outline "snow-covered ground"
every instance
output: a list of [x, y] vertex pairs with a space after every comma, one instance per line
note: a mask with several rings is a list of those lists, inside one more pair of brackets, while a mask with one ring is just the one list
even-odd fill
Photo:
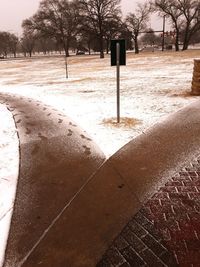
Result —
[[16, 188], [17, 179], [18, 175], [19, 157], [19, 153], [18, 148], [19, 145], [14, 123], [11, 113], [7, 111], [6, 106], [0, 105], [0, 266], [1, 266], [4, 254], [4, 249], [6, 245], [6, 241], [7, 239], [12, 211], [14, 200]]
[[142, 53], [136, 57], [134, 53], [128, 53], [127, 66], [121, 67], [121, 117], [135, 118], [139, 122], [135, 124], [119, 125], [104, 122], [116, 116], [116, 92], [115, 67], [110, 67], [110, 60], [108, 56], [104, 59], [100, 61], [99, 56], [73, 56], [68, 59], [69, 80], [65, 78], [65, 68], [64, 59], [60, 57], [29, 59], [13, 61], [2, 61], [0, 65], [0, 91], [9, 92], [26, 96], [41, 100], [54, 106], [73, 118], [78, 123], [90, 134], [106, 154], [107, 156], [111, 155], [122, 146], [137, 135], [159, 120], [171, 113], [181, 108], [196, 98], [188, 95], [191, 89], [191, 84], [193, 68], [193, 59], [200, 56], [200, 50], [180, 52], [170, 52]]
[[[121, 67], [121, 108], [122, 124], [116, 124], [116, 72], [115, 67], [110, 67], [110, 60], [109, 56], [102, 60], [98, 55], [86, 56], [73, 56], [68, 59], [68, 64], [69, 78], [65, 79], [65, 62], [63, 57], [42, 57], [38, 58], [0, 61], [0, 92], [8, 92], [30, 97], [42, 101], [55, 107], [68, 115], [83, 127], [93, 138], [108, 157], [118, 150], [118, 149], [152, 125], [198, 98], [190, 95], [193, 69], [193, 58], [200, 58], [200, 50], [193, 50], [179, 53], [173, 52], [144, 52], [137, 56], [132, 53], [128, 53], [127, 58], [127, 66]], [[10, 208], [13, 198], [11, 197], [5, 209], [3, 204], [8, 202], [6, 195], [12, 186], [13, 195], [14, 194], [16, 179], [10, 184], [10, 180], [7, 181], [5, 177], [13, 177], [13, 173], [17, 174], [18, 168], [18, 143], [14, 126], [11, 116], [2, 105], [0, 107], [1, 129], [0, 134], [1, 146], [0, 163], [0, 194], [1, 198], [0, 207], [0, 223], [2, 224], [1, 219]], [[8, 225], [9, 220], [4, 224]], [[2, 238], [2, 230], [0, 227], [1, 235]]]

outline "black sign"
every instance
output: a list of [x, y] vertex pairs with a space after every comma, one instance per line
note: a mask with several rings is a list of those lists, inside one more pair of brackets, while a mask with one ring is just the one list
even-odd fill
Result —
[[118, 39], [114, 40], [111, 40], [111, 66], [116, 66], [117, 62], [116, 57], [116, 44], [119, 43], [120, 45], [120, 65], [126, 65], [126, 47], [125, 40], [123, 39]]

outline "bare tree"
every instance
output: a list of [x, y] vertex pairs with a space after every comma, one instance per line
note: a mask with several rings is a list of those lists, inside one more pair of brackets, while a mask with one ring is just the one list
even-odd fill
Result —
[[7, 57], [7, 56], [9, 52], [9, 33], [7, 32], [0, 32], [0, 55], [4, 56], [2, 57]]
[[50, 37], [54, 37], [58, 43], [62, 44], [66, 56], [69, 56], [69, 50], [71, 38], [72, 40], [76, 34], [77, 27], [79, 15], [78, 1], [76, 0], [71, 1], [67, 0], [43, 0], [40, 4], [39, 10], [33, 17], [28, 20], [26, 20], [26, 24], [29, 24], [30, 27], [38, 32], [43, 35]]
[[186, 50], [187, 49], [192, 37], [200, 30], [200, 1], [198, 0], [177, 0], [177, 7], [183, 15], [184, 19], [184, 21], [182, 25], [182, 31], [184, 32], [183, 49], [184, 50]]
[[146, 2], [143, 4], [137, 3], [137, 7], [135, 12], [133, 13], [129, 13], [126, 18], [125, 21], [127, 27], [132, 34], [132, 37], [134, 41], [135, 45], [135, 52], [136, 54], [139, 53], [138, 40], [139, 33], [147, 28], [147, 23], [149, 20], [150, 9], [150, 5]]
[[99, 42], [100, 50], [100, 58], [104, 58], [104, 41], [108, 27], [109, 24], [118, 17], [119, 19], [121, 12], [120, 7], [119, 5], [121, 1], [122, 0], [80, 0], [80, 2], [82, 9], [82, 17], [85, 24], [85, 27], [88, 27], [88, 29], [91, 33], [95, 35]]
[[187, 49], [191, 39], [194, 35], [200, 28], [200, 1], [198, 0], [155, 0], [153, 4], [153, 7], [154, 5], [156, 11], [158, 11], [161, 16], [166, 16], [171, 19], [172, 24], [176, 32], [176, 38], [175, 43], [176, 51], [180, 50], [179, 49], [179, 42], [180, 34], [182, 33], [184, 34], [183, 43], [183, 50]]
[[105, 26], [105, 34], [106, 48], [106, 52], [108, 55], [110, 44], [110, 40], [113, 39], [117, 38], [121, 35], [120, 34], [122, 27], [122, 22], [120, 18], [119, 17], [115, 17], [115, 18], [112, 19], [114, 20], [108, 21], [108, 22]]
[[31, 58], [32, 56], [32, 55], [35, 44], [36, 39], [34, 35], [30, 33], [26, 32], [25, 33], [24, 31], [23, 36], [20, 41], [22, 49], [24, 53], [24, 57], [28, 53]]
[[182, 17], [182, 13], [181, 11], [177, 9], [177, 5], [176, 0], [155, 0], [154, 4], [153, 2], [154, 7], [154, 11], [157, 11], [161, 17], [166, 16], [164, 17], [170, 18], [172, 25], [176, 32], [175, 43], [175, 47], [176, 51], [179, 51], [179, 45], [180, 29], [182, 24], [182, 20], [181, 15]]
[[23, 35], [20, 41], [21, 45], [23, 51], [25, 56], [26, 56], [27, 52], [31, 58], [33, 51], [37, 37], [37, 33], [33, 27], [32, 29], [32, 26], [31, 21], [27, 19], [22, 22], [23, 34]]
[[7, 57], [8, 53], [13, 53], [14, 57], [16, 57], [17, 47], [18, 41], [18, 37], [14, 34], [12, 34], [8, 32], [0, 32], [0, 54], [3, 54], [3, 56]]
[[19, 42], [18, 37], [14, 34], [13, 33], [11, 34], [10, 32], [9, 37], [9, 49], [12, 54], [13, 52], [14, 57], [16, 58], [17, 49], [18, 43]]
[[125, 39], [126, 41], [126, 49], [129, 50], [133, 50], [132, 34], [132, 33], [127, 27], [126, 23], [124, 21], [121, 26], [120, 33], [119, 39], [120, 38]]

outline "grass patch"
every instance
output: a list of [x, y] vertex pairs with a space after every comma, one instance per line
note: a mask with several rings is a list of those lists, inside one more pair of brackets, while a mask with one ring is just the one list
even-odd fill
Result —
[[115, 117], [111, 117], [113, 118], [104, 119], [101, 124], [103, 124], [111, 127], [122, 128], [120, 127], [127, 128], [132, 128], [138, 125], [142, 124], [142, 121], [138, 119], [134, 118], [122, 117], [120, 119], [120, 123], [117, 123], [117, 118]]

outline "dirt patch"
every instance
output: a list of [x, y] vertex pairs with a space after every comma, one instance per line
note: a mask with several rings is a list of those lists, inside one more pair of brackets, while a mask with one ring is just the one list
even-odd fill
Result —
[[69, 81], [72, 83], [79, 83], [86, 82], [90, 80], [91, 80], [93, 79], [89, 77], [85, 77], [80, 79]]
[[44, 81], [39, 84], [35, 84], [40, 86], [53, 85], [66, 84], [66, 81], [50, 81], [46, 82]]
[[160, 90], [156, 92], [157, 95], [161, 95], [171, 97], [180, 97], [185, 98], [194, 97], [194, 95], [192, 95], [191, 91], [187, 90], [180, 90], [182, 89], [178, 90], [168, 89], [162, 89], [164, 90]]
[[94, 93], [96, 91], [92, 90], [85, 90], [81, 91], [78, 92], [82, 93]]
[[101, 124], [103, 124], [111, 127], [122, 128], [120, 127], [127, 128], [132, 128], [138, 125], [142, 124], [142, 121], [138, 119], [134, 118], [132, 118], [124, 117], [120, 118], [120, 123], [117, 123], [117, 118], [115, 117], [111, 117], [113, 118], [104, 119]]
[[192, 95], [191, 91], [182, 91], [184, 92], [180, 92], [174, 93], [168, 96], [173, 97], [184, 97], [182, 98], [194, 97], [194, 95]]

